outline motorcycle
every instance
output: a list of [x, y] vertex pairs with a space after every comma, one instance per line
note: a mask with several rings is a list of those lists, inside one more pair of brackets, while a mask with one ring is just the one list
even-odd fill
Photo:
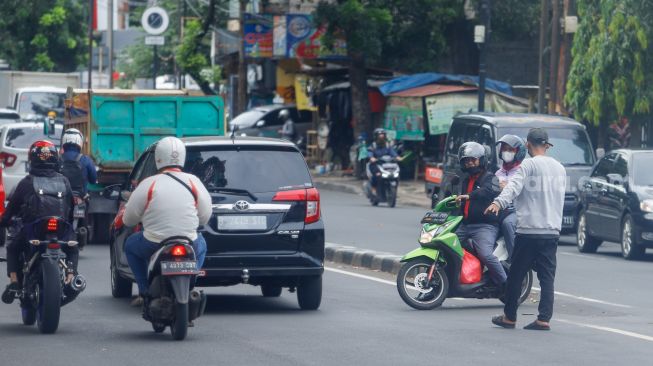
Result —
[[[401, 260], [403, 264], [398, 273], [396, 282], [399, 295], [406, 304], [418, 310], [429, 310], [441, 306], [445, 299], [451, 297], [484, 299], [495, 298], [504, 301], [504, 292], [493, 283], [476, 257], [465, 249], [455, 233], [463, 218], [455, 213], [460, 210], [453, 195], [439, 202], [432, 211], [427, 212], [421, 221], [422, 227], [419, 243], [421, 247], [405, 255]], [[498, 241], [494, 253], [508, 274], [510, 268], [508, 252], [502, 239]], [[529, 270], [523, 281], [519, 300], [519, 304], [527, 299], [531, 290], [534, 274]]]
[[195, 277], [199, 274], [195, 254], [191, 240], [185, 237], [175, 236], [164, 240], [161, 244], [161, 248], [151, 257], [148, 268], [149, 295], [145, 298], [143, 317], [152, 323], [153, 330], [157, 333], [161, 333], [169, 325], [173, 339], [182, 340], [186, 337], [189, 323], [203, 314], [206, 304], [206, 295], [201, 291], [194, 289]]
[[395, 207], [396, 203], [399, 180], [400, 169], [396, 159], [388, 155], [383, 155], [376, 163], [379, 170], [380, 176], [377, 176], [377, 187], [376, 195], [372, 189], [371, 181], [373, 174], [371, 170], [371, 163], [367, 163], [366, 171], [368, 179], [364, 184], [364, 190], [371, 204], [375, 206], [382, 202], [386, 202], [391, 207]]
[[78, 192], [73, 192], [74, 203], [73, 210], [73, 229], [76, 234], [79, 245], [80, 250], [83, 250], [87, 243], [88, 239], [88, 230], [86, 226], [86, 221], [87, 201], [86, 197], [82, 197]]
[[[50, 334], [56, 332], [59, 324], [61, 307], [74, 300], [86, 287], [86, 279], [81, 275], [75, 274], [66, 261], [66, 255], [62, 248], [66, 246], [73, 247], [77, 245], [77, 241], [67, 241], [59, 240], [70, 230], [69, 225], [65, 220], [59, 217], [45, 217], [32, 224], [31, 228], [34, 239], [29, 240], [29, 246], [20, 254], [23, 265], [22, 271], [19, 275], [19, 280], [22, 284], [22, 290], [15, 295], [20, 301], [23, 325], [32, 325], [37, 324], [40, 333]], [[21, 222], [15, 222], [12, 230], [10, 230], [9, 241], [14, 239]], [[69, 272], [75, 275], [69, 284], [64, 283]]]

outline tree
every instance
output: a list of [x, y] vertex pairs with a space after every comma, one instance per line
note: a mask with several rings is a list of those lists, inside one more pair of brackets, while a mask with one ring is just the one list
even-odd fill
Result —
[[84, 2], [69, 0], [0, 0], [0, 9], [13, 9], [12, 14], [6, 13], [0, 19], [0, 58], [5, 59], [14, 69], [32, 71], [47, 71], [70, 72], [77, 70], [78, 66], [83, 65], [87, 57], [86, 36], [87, 29], [88, 9], [84, 8]]
[[623, 117], [640, 116], [650, 112], [653, 99], [653, 90], [649, 87], [653, 81], [653, 71], [650, 67], [653, 61], [652, 49], [648, 46], [653, 34], [653, 3], [649, 1], [629, 0], [582, 0], [577, 3], [580, 23], [572, 48], [572, 62], [567, 89], [566, 101], [576, 116], [599, 126], [599, 145], [605, 144], [605, 127], [608, 121], [613, 121]]

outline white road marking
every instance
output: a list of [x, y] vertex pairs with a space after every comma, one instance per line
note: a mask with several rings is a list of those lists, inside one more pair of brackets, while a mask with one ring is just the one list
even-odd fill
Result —
[[607, 259], [603, 257], [591, 256], [574, 253], [564, 252], [558, 252], [558, 254], [567, 256], [571, 256], [585, 259], [602, 261], [606, 261]]
[[[558, 291], [554, 291], [554, 294], [559, 296], [571, 298], [578, 300], [583, 301], [602, 304], [616, 307], [627, 308], [633, 308], [633, 306], [615, 303], [605, 301], [586, 297], [574, 295]], [[541, 292], [540, 288], [533, 286], [532, 289], [536, 291]]]
[[368, 280], [393, 286], [396, 286], [396, 283], [391, 281], [385, 280], [370, 276], [360, 274], [329, 267], [324, 267], [325, 270], [350, 276]]
[[639, 339], [651, 342], [653, 342], [653, 337], [651, 336], [641, 334], [614, 328], [595, 325], [583, 323], [575, 322], [563, 319], [555, 319], [555, 321], [592, 329], [608, 332]]

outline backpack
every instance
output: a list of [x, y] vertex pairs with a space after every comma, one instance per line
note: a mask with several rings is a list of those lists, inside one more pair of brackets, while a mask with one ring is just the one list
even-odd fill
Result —
[[69, 218], [70, 205], [65, 201], [71, 197], [66, 197], [67, 193], [67, 188], [65, 182], [65, 178], [61, 175], [57, 175], [53, 177], [42, 177], [32, 176], [33, 192], [27, 199], [24, 214], [24, 219], [26, 223], [31, 223], [43, 217], [53, 216], [60, 217], [66, 220]]
[[87, 183], [86, 179], [81, 162], [82, 155], [80, 152], [74, 160], [63, 160], [60, 169], [61, 174], [69, 180], [71, 188], [73, 192], [81, 193], [85, 192]]

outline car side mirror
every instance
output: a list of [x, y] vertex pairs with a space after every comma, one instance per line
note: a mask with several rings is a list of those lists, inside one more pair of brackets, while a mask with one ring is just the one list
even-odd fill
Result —
[[256, 127], [264, 127], [266, 123], [265, 122], [264, 120], [258, 120], [260, 121], [256, 122]]
[[115, 200], [117, 201], [121, 199], [121, 194], [120, 188], [121, 190], [121, 185], [119, 184], [115, 184], [106, 187], [102, 190], [101, 195], [103, 198], [111, 200]]
[[607, 179], [608, 183], [616, 185], [621, 185], [625, 182], [625, 178], [618, 174], [610, 173], [612, 174], [607, 174]]

